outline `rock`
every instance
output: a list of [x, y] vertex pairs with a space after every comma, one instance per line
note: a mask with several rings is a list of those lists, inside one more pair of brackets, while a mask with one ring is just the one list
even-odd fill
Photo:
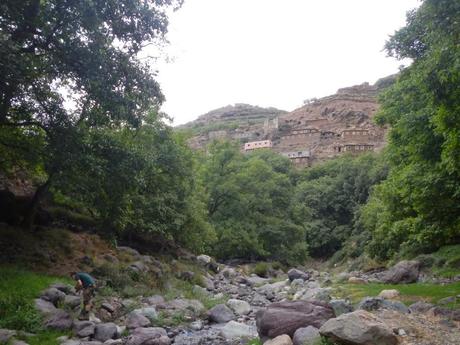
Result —
[[420, 263], [414, 260], [412, 261], [402, 261], [392, 267], [387, 271], [383, 272], [380, 278], [384, 283], [395, 284], [400, 284], [413, 283], [417, 281], [419, 274]]
[[179, 299], [175, 299], [175, 300], [168, 302], [168, 306], [173, 309], [183, 310], [186, 309], [198, 314], [202, 313], [205, 309], [205, 308], [201, 302], [197, 300]]
[[320, 329], [320, 334], [327, 337], [336, 342], [354, 345], [395, 345], [399, 342], [390, 328], [374, 315], [363, 310], [358, 310], [354, 312], [342, 315], [336, 318], [328, 320]]
[[182, 271], [184, 272], [180, 272], [178, 276], [179, 276], [179, 279], [181, 279], [185, 281], [189, 281], [190, 282], [195, 277], [195, 273], [191, 271]]
[[278, 293], [283, 290], [286, 286], [288, 286], [286, 281], [282, 281], [271, 284], [266, 284], [256, 289], [257, 291], [258, 292], [267, 296], [273, 295]]
[[126, 345], [169, 345], [171, 342], [170, 338], [169, 338], [165, 329], [158, 327], [151, 327], [149, 328], [136, 328], [132, 333], [127, 339]]
[[256, 275], [252, 275], [246, 279], [246, 283], [250, 286], [260, 286], [268, 282], [269, 280], [265, 278], [262, 278]]
[[70, 340], [67, 340], [60, 344], [63, 345], [81, 345], [81, 342], [73, 339], [68, 339]]
[[300, 299], [310, 301], [314, 301], [329, 302], [331, 299], [330, 293], [332, 292], [332, 288], [313, 288], [315, 289], [310, 289], [306, 290], [300, 298]]
[[115, 307], [109, 303], [107, 302], [105, 302], [101, 304], [101, 308], [104, 309], [110, 313], [113, 313], [115, 311]]
[[16, 335], [18, 333], [14, 330], [4, 329], [0, 329], [0, 344], [7, 343], [9, 340], [10, 339]]
[[190, 328], [195, 331], [198, 331], [203, 329], [203, 322], [200, 320], [196, 320], [198, 321], [195, 321], [190, 324]]
[[212, 294], [206, 289], [198, 285], [194, 285], [192, 290], [194, 294], [198, 295], [207, 296], [211, 296]]
[[133, 312], [139, 313], [144, 316], [150, 320], [154, 320], [158, 318], [158, 315], [156, 309], [153, 307], [145, 307], [143, 308], [135, 309]]
[[196, 257], [197, 261], [204, 266], [205, 266], [211, 263], [212, 260], [210, 256], [206, 255], [200, 255]]
[[293, 336], [295, 331], [299, 328], [310, 326], [318, 328], [322, 326], [328, 319], [335, 317], [333, 309], [325, 303], [313, 301], [295, 301], [291, 302], [280, 302], [269, 305], [267, 309], [258, 311], [256, 317], [258, 331], [261, 338], [269, 336], [271, 338], [284, 334]]
[[297, 289], [300, 288], [304, 286], [304, 282], [306, 282], [302, 279], [296, 279], [292, 280], [291, 284], [291, 288]]
[[56, 288], [52, 287], [47, 289], [43, 291], [40, 297], [42, 299], [46, 301], [50, 302], [55, 306], [57, 307], [59, 303], [64, 301], [66, 294]]
[[230, 321], [222, 328], [220, 333], [224, 338], [229, 340], [237, 338], [239, 339], [242, 338], [253, 338], [257, 336], [257, 331], [255, 327], [252, 327], [245, 324], [236, 322], [234, 321]]
[[128, 329], [134, 329], [142, 327], [147, 327], [151, 325], [151, 321], [145, 316], [138, 312], [133, 311], [129, 313], [126, 321], [126, 325]]
[[51, 285], [50, 284], [50, 288], [55, 288], [61, 291], [66, 294], [74, 294], [75, 292], [75, 290], [73, 286], [68, 284], [60, 283], [55, 283]]
[[291, 338], [287, 335], [285, 334], [276, 337], [263, 343], [263, 345], [293, 345]]
[[353, 284], [366, 284], [368, 283], [367, 280], [363, 279], [364, 278], [355, 277], [351, 277], [348, 279], [348, 283]]
[[208, 311], [208, 316], [211, 321], [218, 323], [225, 323], [235, 319], [235, 316], [231, 309], [227, 307], [227, 306], [223, 304], [220, 304], [215, 306]]
[[399, 297], [400, 296], [400, 292], [398, 290], [394, 289], [391, 289], [387, 290], [383, 290], [379, 293], [378, 297], [381, 297], [385, 299], [394, 299]]
[[346, 272], [342, 272], [337, 275], [335, 280], [339, 283], [343, 283], [347, 281], [350, 277], [350, 273]]
[[142, 261], [138, 261], [131, 263], [128, 268], [133, 271], [139, 273], [144, 273], [149, 271], [149, 269], [147, 265]]
[[333, 309], [336, 316], [342, 315], [343, 314], [348, 313], [353, 311], [353, 308], [351, 304], [346, 301], [342, 299], [339, 299], [335, 300], [331, 300], [329, 303], [329, 304]]
[[293, 344], [296, 345], [314, 345], [318, 343], [320, 339], [320, 337], [319, 330], [315, 327], [311, 326], [307, 326], [309, 327], [300, 328], [295, 331], [293, 338]]
[[19, 340], [14, 340], [9, 344], [14, 345], [29, 345], [29, 344], [23, 341]]
[[48, 301], [42, 300], [44, 299], [39, 298], [34, 300], [35, 304], [35, 308], [42, 314], [51, 314], [55, 312], [56, 312], [57, 308], [54, 305], [54, 304]]
[[103, 254], [103, 259], [108, 262], [114, 264], [118, 264], [119, 262], [118, 258], [115, 256], [111, 254], [105, 254], [104, 256]]
[[398, 301], [386, 300], [380, 297], [366, 297], [361, 300], [356, 309], [360, 309], [368, 311], [372, 311], [380, 309], [385, 309], [394, 310], [403, 313], [409, 313], [409, 309], [402, 303]]
[[235, 314], [240, 316], [249, 314], [251, 310], [251, 308], [248, 302], [242, 300], [234, 299], [230, 299], [227, 301], [227, 305]]
[[424, 313], [428, 311], [434, 307], [434, 305], [432, 304], [421, 301], [419, 301], [409, 306], [409, 308], [410, 312], [415, 313], [413, 312], [420, 313]]
[[68, 338], [70, 337], [63, 335], [65, 336], [61, 336], [57, 338], [56, 337], [56, 341], [59, 343], [62, 343], [70, 339]]
[[78, 296], [66, 295], [64, 301], [64, 306], [65, 306], [71, 309], [74, 309], [80, 306], [81, 302], [81, 298]]
[[251, 303], [251, 304], [255, 306], [259, 306], [264, 307], [270, 304], [271, 302], [263, 296], [257, 293], [253, 296]]
[[95, 329], [94, 338], [99, 341], [104, 342], [110, 339], [113, 339], [117, 337], [117, 325], [113, 323], [102, 323], [97, 325], [96, 325]]
[[143, 299], [143, 302], [149, 305], [154, 306], [159, 304], [163, 304], [165, 302], [164, 297], [163, 297], [159, 295], [155, 295], [153, 296], [147, 297]]
[[67, 330], [71, 328], [73, 323], [72, 319], [69, 313], [65, 312], [65, 311], [60, 309], [56, 309], [53, 313], [47, 314], [46, 319], [45, 317], [44, 323], [45, 327], [57, 330], [63, 331]]
[[207, 290], [212, 291], [215, 289], [215, 285], [213, 281], [210, 278], [203, 276], [202, 279], [205, 286]]
[[456, 297], [454, 296], [450, 296], [448, 297], [443, 298], [439, 300], [438, 300], [437, 304], [442, 305], [453, 303], [457, 302], [456, 301]]
[[95, 325], [93, 322], [89, 321], [74, 321], [73, 326], [73, 330], [76, 335], [81, 338], [88, 337], [93, 335], [95, 331]]
[[288, 271], [288, 277], [291, 282], [296, 279], [308, 280], [310, 277], [310, 275], [302, 271], [293, 268]]
[[221, 272], [221, 273], [225, 278], [230, 279], [235, 278], [238, 274], [235, 269], [234, 269], [230, 267], [225, 267]]
[[124, 246], [121, 246], [117, 247], [117, 250], [121, 252], [126, 253], [135, 257], [139, 257], [141, 256], [139, 252], [136, 250], [132, 248]]

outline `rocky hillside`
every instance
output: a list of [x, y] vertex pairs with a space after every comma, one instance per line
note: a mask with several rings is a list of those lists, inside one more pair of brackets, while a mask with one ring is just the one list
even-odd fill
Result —
[[379, 107], [377, 96], [380, 91], [392, 83], [394, 76], [381, 79], [374, 85], [365, 84], [339, 89], [336, 94], [319, 99], [308, 100], [305, 105], [291, 112], [284, 112], [271, 108], [267, 109], [245, 105], [238, 105], [221, 108], [201, 116], [195, 121], [181, 127], [193, 130], [189, 143], [191, 147], [197, 149], [204, 148], [207, 144], [216, 139], [226, 139], [238, 141], [242, 144], [253, 141], [266, 140], [271, 140], [273, 150], [289, 157], [296, 163], [309, 164], [340, 155], [346, 152], [356, 153], [370, 151], [378, 151], [384, 146], [386, 141], [385, 137], [386, 129], [377, 126], [373, 123], [373, 118]]

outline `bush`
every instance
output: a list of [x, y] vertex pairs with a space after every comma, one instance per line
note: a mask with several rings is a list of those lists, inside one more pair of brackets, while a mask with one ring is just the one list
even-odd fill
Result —
[[268, 263], [264, 262], [260, 262], [255, 265], [253, 272], [260, 277], [264, 277], [264, 278], [268, 277], [269, 267]]

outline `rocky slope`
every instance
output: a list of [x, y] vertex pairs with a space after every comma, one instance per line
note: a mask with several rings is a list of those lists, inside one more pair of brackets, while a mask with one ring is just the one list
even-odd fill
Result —
[[291, 112], [283, 112], [272, 108], [266, 109], [244, 105], [228, 106], [211, 112], [180, 128], [194, 128], [189, 144], [192, 148], [199, 149], [203, 148], [212, 141], [218, 139], [236, 140], [242, 144], [247, 142], [263, 140], [272, 140], [273, 150], [290, 158], [296, 163], [303, 165], [310, 164], [337, 156], [347, 152], [356, 153], [381, 150], [386, 141], [385, 137], [386, 129], [377, 126], [373, 123], [373, 118], [379, 107], [377, 96], [379, 92], [392, 83], [394, 76], [381, 79], [374, 86], [367, 83], [338, 90], [336, 94], [319, 99], [310, 100], [303, 106]]
[[[398, 300], [398, 290], [381, 291], [380, 297], [367, 297], [355, 306], [345, 299], [337, 299], [331, 285], [335, 280], [346, 279], [351, 282], [365, 284], [370, 281], [391, 281], [397, 283], [418, 280], [420, 264], [413, 261], [403, 262], [385, 271], [372, 274], [356, 272], [338, 276], [313, 270], [290, 269], [287, 274], [281, 271], [272, 271], [269, 279], [245, 273], [244, 267], [233, 267], [216, 263], [206, 255], [195, 257], [187, 255], [186, 259], [201, 267], [205, 271], [201, 286], [193, 286], [194, 292], [201, 300], [181, 295], [169, 299], [167, 295], [149, 294], [128, 298], [106, 295], [100, 299], [89, 321], [79, 321], [74, 319], [81, 300], [72, 287], [64, 284], [54, 284], [44, 291], [35, 301], [36, 308], [43, 314], [45, 327], [53, 329], [71, 331], [71, 335], [59, 338], [62, 345], [89, 345], [112, 344], [137, 345], [212, 345], [227, 345], [246, 344], [248, 340], [258, 337], [267, 345], [296, 345], [315, 344], [322, 335], [339, 344], [374, 345], [438, 345], [454, 345], [460, 342], [460, 312], [420, 301], [408, 307]], [[130, 262], [129, 269], [140, 274], [161, 274], [165, 266], [151, 256], [143, 255], [131, 248], [119, 247], [117, 253]], [[191, 280], [195, 273], [178, 269], [175, 274], [185, 280]], [[14, 338], [17, 333], [13, 330], [0, 330], [0, 339]], [[171, 318], [180, 320], [175, 324], [165, 324], [164, 319]], [[114, 256], [104, 256], [111, 263], [118, 259]], [[207, 308], [202, 301], [211, 302]]]

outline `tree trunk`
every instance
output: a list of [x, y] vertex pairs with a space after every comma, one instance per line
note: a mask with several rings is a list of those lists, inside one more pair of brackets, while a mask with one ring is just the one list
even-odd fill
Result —
[[37, 209], [44, 196], [48, 190], [51, 182], [51, 177], [49, 177], [46, 182], [42, 185], [38, 187], [32, 199], [26, 208], [24, 213], [24, 217], [22, 221], [22, 227], [26, 229], [31, 230], [34, 223], [35, 218]]

